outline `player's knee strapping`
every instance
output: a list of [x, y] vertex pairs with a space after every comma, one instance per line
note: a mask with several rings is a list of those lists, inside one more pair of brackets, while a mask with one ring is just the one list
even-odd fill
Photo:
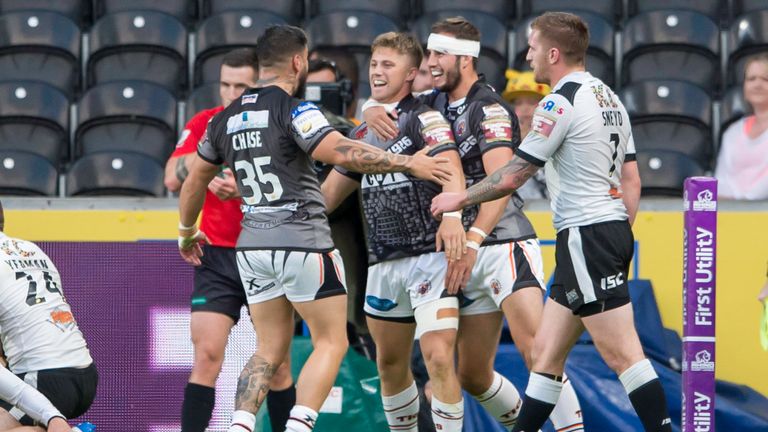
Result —
[[420, 337], [424, 334], [431, 331], [448, 330], [452, 329], [457, 331], [459, 320], [459, 310], [458, 299], [454, 297], [445, 297], [418, 307], [414, 312], [415, 319], [417, 324], [417, 336]]

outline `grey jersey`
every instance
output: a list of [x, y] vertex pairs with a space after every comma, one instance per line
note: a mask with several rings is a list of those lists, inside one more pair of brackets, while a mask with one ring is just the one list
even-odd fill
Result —
[[[463, 103], [452, 106], [448, 103], [447, 93], [435, 92], [424, 97], [425, 102], [443, 113], [451, 124], [459, 150], [468, 187], [482, 180], [487, 176], [482, 159], [484, 153], [497, 147], [505, 147], [515, 150], [520, 144], [520, 134], [519, 123], [512, 107], [482, 81], [476, 81], [470, 89]], [[534, 228], [522, 211], [524, 202], [515, 192], [509, 202], [500, 220], [483, 244], [495, 244], [528, 239], [536, 237]], [[463, 221], [466, 228], [471, 227], [479, 212], [479, 205], [464, 208]]]
[[250, 89], [211, 120], [205, 135], [198, 147], [198, 153], [201, 158], [213, 164], [225, 163], [234, 170], [242, 200], [242, 230], [237, 243], [237, 249], [275, 249], [325, 252], [333, 249], [323, 198], [310, 155], [323, 138], [334, 130], [316, 105], [290, 96], [283, 89], [273, 86]]
[[[369, 265], [384, 261], [435, 252], [435, 239], [439, 224], [432, 216], [429, 210], [432, 198], [442, 190], [438, 184], [418, 179], [411, 175], [404, 173], [370, 174], [363, 175], [349, 171], [340, 166], [336, 170], [361, 184], [361, 204], [367, 228], [368, 237]], [[431, 147], [430, 156], [456, 148], [450, 126], [441, 114], [409, 95], [397, 105], [399, 135], [394, 140], [380, 141], [365, 123], [352, 130], [351, 136], [391, 153], [407, 155], [412, 155], [425, 147]]]

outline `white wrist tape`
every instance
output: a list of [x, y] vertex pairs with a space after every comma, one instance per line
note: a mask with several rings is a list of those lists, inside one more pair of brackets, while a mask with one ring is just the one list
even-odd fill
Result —
[[454, 211], [452, 212], [446, 212], [441, 215], [444, 217], [448, 217], [453, 218], [462, 219], [462, 213], [459, 211]]
[[451, 36], [441, 34], [431, 33], [428, 39], [427, 49], [443, 53], [454, 55], [461, 55], [475, 57], [475, 58], [479, 57], [480, 51], [480, 42], [463, 39], [458, 39]]
[[196, 227], [194, 223], [190, 226], [186, 226], [180, 221], [179, 220], [178, 229], [181, 230], [191, 230]]
[[483, 238], [483, 240], [489, 235], [486, 233], [481, 229], [473, 226], [468, 230], [479, 235]]
[[371, 98], [369, 98], [363, 105], [361, 109], [361, 113], [367, 110], [368, 109], [376, 107], [384, 107], [385, 105]]
[[479, 251], [480, 245], [480, 244], [474, 241], [470, 240], [466, 242], [466, 247]]

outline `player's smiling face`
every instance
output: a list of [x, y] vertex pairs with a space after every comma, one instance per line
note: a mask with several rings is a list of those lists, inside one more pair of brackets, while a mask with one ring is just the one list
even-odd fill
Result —
[[458, 86], [460, 79], [459, 56], [440, 52], [433, 50], [429, 50], [428, 62], [429, 68], [432, 75], [434, 87], [444, 92], [450, 92]]
[[754, 108], [763, 111], [768, 109], [768, 62], [763, 60], [757, 60], [749, 63], [745, 71], [744, 92], [745, 98], [750, 105]]
[[418, 70], [411, 62], [409, 56], [400, 53], [393, 48], [379, 47], [372, 54], [371, 61], [369, 67], [369, 77], [373, 99], [382, 103], [391, 103], [399, 101], [403, 96], [411, 91], [407, 81], [412, 82]]
[[550, 82], [549, 75], [549, 65], [547, 56], [548, 50], [541, 39], [539, 30], [534, 29], [531, 33], [528, 40], [529, 48], [526, 58], [534, 72], [534, 78], [536, 82], [548, 83]]

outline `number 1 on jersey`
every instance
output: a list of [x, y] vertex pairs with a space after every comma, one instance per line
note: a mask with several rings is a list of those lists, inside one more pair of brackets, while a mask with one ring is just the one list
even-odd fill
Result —
[[[242, 179], [242, 185], [252, 190], [252, 194], [247, 195], [243, 192], [243, 201], [249, 205], [258, 205], [264, 197], [269, 202], [277, 200], [282, 196], [283, 190], [279, 179], [276, 174], [264, 172], [261, 168], [270, 164], [271, 157], [267, 156], [253, 158], [253, 163], [243, 160], [239, 160], [235, 162], [235, 170], [244, 172], [246, 177]], [[263, 193], [261, 189], [261, 184], [270, 184], [273, 192]]]

